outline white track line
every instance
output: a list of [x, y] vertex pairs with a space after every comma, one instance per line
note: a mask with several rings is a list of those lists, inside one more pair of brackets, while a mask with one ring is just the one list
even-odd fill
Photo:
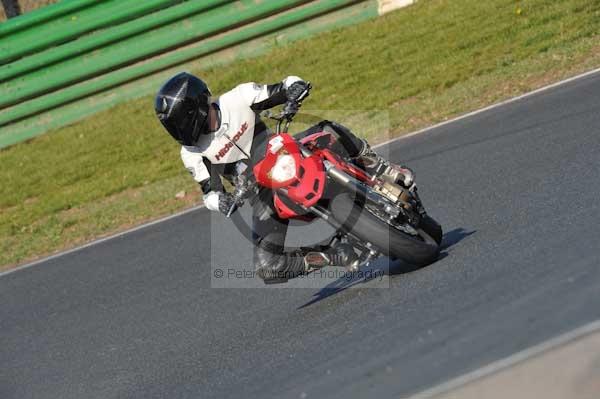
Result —
[[[462, 115], [448, 120], [387, 141], [374, 146], [376, 148], [388, 145], [393, 142], [417, 135], [434, 129], [487, 111], [522, 99], [559, 86], [600, 72], [600, 67], [593, 70], [580, 74], [521, 95]], [[139, 230], [194, 211], [203, 208], [203, 204], [148, 223], [143, 224], [128, 230], [95, 240], [81, 246], [77, 247], [22, 265], [10, 270], [0, 273], [0, 277], [4, 276], [23, 269], [28, 268], [55, 258], [75, 252], [95, 245]]]
[[407, 398], [410, 399], [429, 399], [456, 389], [474, 381], [498, 372], [557, 347], [561, 346], [584, 336], [600, 330], [600, 320], [590, 323], [526, 349], [492, 363], [479, 369], [443, 383], [439, 385], [421, 392]]

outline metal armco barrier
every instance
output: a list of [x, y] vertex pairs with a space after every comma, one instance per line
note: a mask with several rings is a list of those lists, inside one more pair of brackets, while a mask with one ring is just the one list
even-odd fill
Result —
[[[278, 43], [292, 41], [322, 31], [372, 18], [381, 13], [382, 1], [368, 0], [145, 0], [65, 0], [0, 24], [0, 148], [25, 140], [77, 120], [126, 100], [153, 92], [156, 85], [175, 70], [201, 67], [205, 64], [202, 57], [210, 53], [213, 64], [231, 62], [231, 54], [223, 54], [227, 50], [234, 50], [240, 58], [257, 55], [271, 48], [276, 34]], [[389, 3], [398, 0], [383, 0], [390, 10]]]

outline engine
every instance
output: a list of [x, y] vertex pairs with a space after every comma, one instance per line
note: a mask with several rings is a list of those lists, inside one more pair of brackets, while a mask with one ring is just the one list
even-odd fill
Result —
[[399, 166], [385, 162], [380, 165], [380, 181], [372, 188], [395, 203], [401, 203], [405, 209], [411, 208], [412, 196], [401, 184], [404, 180], [405, 176], [403, 173], [404, 170]]

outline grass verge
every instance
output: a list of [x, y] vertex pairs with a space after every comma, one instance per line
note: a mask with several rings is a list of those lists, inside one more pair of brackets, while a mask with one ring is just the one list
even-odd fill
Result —
[[[415, 5], [369, 22], [338, 30], [274, 50], [261, 58], [240, 62], [227, 68], [199, 71], [217, 94], [244, 81], [274, 82], [289, 74], [296, 74], [310, 80], [315, 88], [306, 106], [315, 109], [389, 111], [391, 131], [378, 134], [367, 128], [368, 121], [349, 124], [357, 133], [366, 132], [371, 141], [401, 134], [533, 89], [574, 74], [600, 66], [600, 3], [595, 0], [556, 1], [552, 0], [422, 0]], [[177, 145], [165, 134], [153, 115], [152, 100], [149, 96], [95, 115], [83, 121], [29, 141], [0, 151], [0, 270], [24, 261], [78, 244], [190, 206], [199, 201], [198, 189], [181, 166]], [[181, 198], [174, 198], [181, 190], [187, 194]]]

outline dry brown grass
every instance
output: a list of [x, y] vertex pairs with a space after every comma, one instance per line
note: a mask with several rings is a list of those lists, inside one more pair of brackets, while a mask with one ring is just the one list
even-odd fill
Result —
[[[50, 4], [55, 3], [60, 0], [19, 0], [18, 2], [20, 6], [21, 12], [24, 14], [31, 11], [36, 9]], [[0, 22], [6, 21], [6, 16], [3, 8], [0, 6]]]
[[19, 2], [22, 13], [25, 13], [44, 6], [54, 3], [55, 3], [59, 0], [19, 0]]

